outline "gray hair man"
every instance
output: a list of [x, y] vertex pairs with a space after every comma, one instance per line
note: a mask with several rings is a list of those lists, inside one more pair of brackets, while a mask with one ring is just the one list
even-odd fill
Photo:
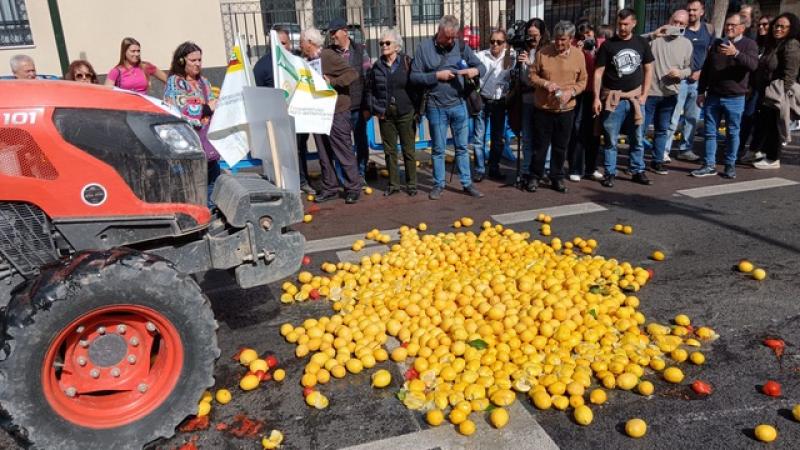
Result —
[[33, 60], [30, 56], [22, 54], [13, 56], [10, 60], [10, 68], [13, 74], [16, 79], [37, 79], [37, 74], [35, 64]]
[[478, 198], [483, 196], [473, 185], [471, 176], [469, 155], [467, 149], [469, 117], [465, 103], [467, 81], [483, 75], [485, 69], [470, 47], [465, 45], [457, 39], [460, 26], [458, 19], [451, 15], [446, 15], [440, 20], [438, 30], [433, 39], [425, 39], [417, 47], [411, 69], [410, 81], [414, 84], [426, 90], [426, 113], [433, 141], [433, 149], [432, 153], [434, 186], [429, 195], [430, 200], [438, 200], [444, 191], [445, 183], [445, 151], [448, 127], [452, 134], [455, 146], [455, 161], [463, 190], [466, 194]]
[[653, 65], [653, 77], [645, 107], [645, 118], [644, 127], [645, 133], [650, 125], [654, 125], [653, 154], [651, 169], [656, 174], [664, 175], [668, 173], [664, 165], [670, 123], [677, 103], [680, 90], [680, 83], [691, 75], [692, 71], [691, 67], [693, 48], [692, 42], [683, 36], [688, 25], [688, 12], [682, 9], [674, 12], [668, 25], [660, 30], [662, 35], [650, 42], [651, 50], [655, 59]]
[[551, 150], [549, 178], [553, 189], [564, 194], [567, 190], [564, 183], [564, 164], [575, 115], [576, 97], [586, 89], [588, 78], [584, 54], [581, 50], [571, 45], [575, 34], [575, 27], [571, 22], [561, 21], [554, 26], [553, 42], [536, 53], [535, 62], [529, 70], [531, 83], [534, 87], [534, 109], [533, 158], [530, 175], [526, 182], [526, 191], [535, 192], [540, 180], [545, 177], [545, 165], [549, 146]]
[[366, 183], [364, 179], [369, 156], [369, 149], [366, 131], [367, 115], [361, 112], [366, 109], [363, 94], [367, 75], [371, 67], [371, 60], [366, 48], [363, 44], [353, 41], [350, 37], [346, 21], [340, 17], [330, 21], [328, 29], [332, 42], [329, 48], [337, 53], [352, 67], [358, 72], [359, 78], [349, 86], [349, 92], [351, 99], [351, 114], [350, 118], [352, 126], [359, 173], [363, 187], [366, 188]]

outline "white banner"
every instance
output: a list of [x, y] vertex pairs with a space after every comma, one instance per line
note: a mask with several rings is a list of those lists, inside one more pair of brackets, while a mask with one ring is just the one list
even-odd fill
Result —
[[243, 96], [243, 87], [254, 85], [248, 59], [243, 53], [240, 41], [237, 36], [231, 55], [216, 107], [209, 126], [208, 139], [212, 143], [226, 163], [231, 167], [247, 156], [249, 148], [248, 124]]
[[270, 34], [271, 49], [273, 57], [273, 69], [276, 88], [284, 90], [287, 94], [288, 112], [295, 120], [295, 128], [297, 133], [329, 134], [335, 110], [337, 96], [336, 91], [331, 88], [321, 74], [319, 67], [315, 70], [308, 61], [292, 54], [282, 46], [276, 32], [272, 30]]

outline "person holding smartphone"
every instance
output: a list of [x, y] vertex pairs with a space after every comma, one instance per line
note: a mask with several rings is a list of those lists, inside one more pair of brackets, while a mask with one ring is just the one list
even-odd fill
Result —
[[745, 96], [748, 91], [750, 74], [758, 67], [758, 50], [756, 42], [744, 36], [745, 23], [739, 14], [731, 14], [725, 21], [724, 27], [725, 33], [724, 37], [714, 42], [701, 72], [698, 89], [697, 105], [704, 108], [705, 144], [705, 156], [702, 167], [692, 172], [692, 176], [703, 177], [716, 175], [717, 130], [719, 122], [724, 114], [727, 128], [724, 177], [730, 179], [736, 178], [735, 167], [739, 146], [739, 131], [745, 104]]

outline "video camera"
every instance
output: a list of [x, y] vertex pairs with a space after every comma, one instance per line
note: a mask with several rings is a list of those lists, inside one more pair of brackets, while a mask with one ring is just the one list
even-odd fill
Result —
[[508, 40], [509, 45], [518, 53], [526, 51], [528, 46], [527, 42], [532, 39], [527, 34], [525, 27], [526, 23], [525, 21], [517, 21], [510, 27], [511, 31], [509, 34], [510, 38]]

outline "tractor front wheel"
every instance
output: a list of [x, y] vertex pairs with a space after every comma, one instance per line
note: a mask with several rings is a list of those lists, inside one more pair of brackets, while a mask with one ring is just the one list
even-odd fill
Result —
[[194, 413], [203, 390], [213, 384], [213, 364], [219, 353], [216, 342], [216, 324], [208, 301], [192, 278], [177, 271], [167, 260], [126, 249], [117, 249], [104, 252], [85, 252], [65, 262], [44, 269], [39, 278], [29, 283], [14, 296], [6, 312], [3, 349], [6, 357], [0, 364], [0, 405], [11, 416], [11, 430], [38, 448], [137, 449], [158, 438], [171, 436], [176, 426], [187, 416]]

